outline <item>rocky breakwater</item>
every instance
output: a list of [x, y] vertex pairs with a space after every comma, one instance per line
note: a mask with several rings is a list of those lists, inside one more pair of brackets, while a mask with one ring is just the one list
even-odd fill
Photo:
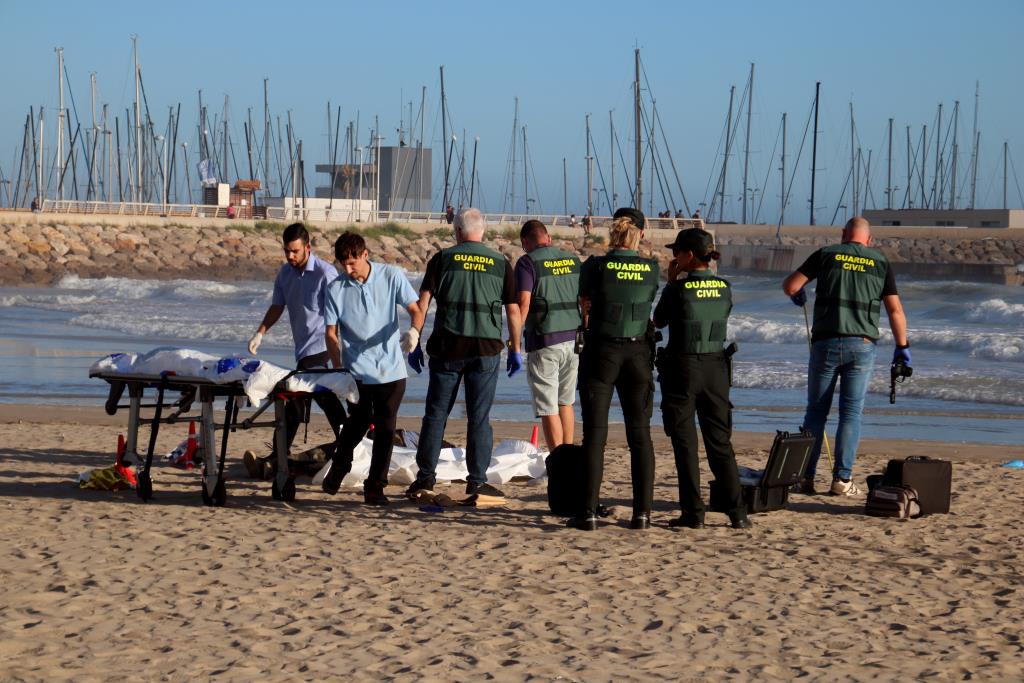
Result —
[[[5, 239], [0, 240], [0, 284], [8, 286], [51, 284], [72, 273], [81, 277], [186, 278], [222, 281], [271, 279], [283, 262], [280, 238], [282, 226], [274, 224], [200, 227], [174, 224], [155, 225], [63, 224], [59, 221], [15, 223], [1, 226]], [[448, 230], [436, 229], [420, 233], [401, 227], [372, 226], [361, 229], [373, 260], [394, 264], [413, 272], [422, 272], [429, 259], [438, 249], [455, 244]], [[488, 233], [486, 243], [513, 261], [523, 254], [517, 237], [510, 232], [492, 232]], [[333, 243], [345, 228], [323, 230], [311, 227], [314, 253], [333, 262]], [[585, 257], [606, 251], [600, 241], [577, 237], [572, 239], [556, 239], [556, 245]], [[657, 254], [664, 262], [666, 254]]]

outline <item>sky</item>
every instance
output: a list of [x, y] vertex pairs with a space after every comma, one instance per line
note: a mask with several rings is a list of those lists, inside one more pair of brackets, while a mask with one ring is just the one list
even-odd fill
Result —
[[[893, 117], [893, 203], [900, 206], [906, 194], [906, 129], [911, 126], [912, 154], [916, 154], [923, 124], [928, 127], [926, 194], [934, 182], [936, 108], [943, 103], [942, 160], [951, 168], [950, 114], [959, 99], [957, 205], [969, 204], [975, 83], [980, 83], [978, 122], [981, 137], [976, 186], [976, 207], [1002, 207], [1004, 141], [1010, 158], [1009, 205], [1021, 207], [1018, 185], [1024, 185], [1024, 97], [1019, 32], [1024, 23], [1023, 0], [929, 1], [649, 2], [361, 2], [129, 3], [20, 2], [0, 0], [0, 167], [6, 180], [15, 175], [27, 110], [42, 106], [52, 140], [57, 102], [55, 47], [63, 47], [69, 83], [82, 122], [89, 122], [90, 73], [96, 72], [99, 101], [121, 116], [134, 99], [131, 35], [138, 35], [140, 59], [151, 114], [161, 127], [171, 106], [183, 105], [179, 141], [189, 141], [194, 166], [197, 90], [219, 115], [225, 93], [230, 96], [231, 135], [240, 167], [244, 165], [243, 115], [252, 106], [254, 120], [262, 122], [264, 78], [268, 78], [272, 119], [290, 112], [297, 137], [302, 138], [309, 189], [328, 180], [311, 172], [314, 163], [329, 163], [327, 105], [341, 108], [342, 128], [359, 114], [359, 137], [366, 145], [377, 116], [384, 145], [395, 144], [411, 100], [416, 116], [426, 86], [425, 144], [434, 147], [434, 208], [440, 210], [442, 177], [439, 66], [443, 64], [451, 123], [470, 160], [473, 140], [479, 138], [477, 204], [490, 214], [511, 209], [508, 177], [514, 98], [519, 97], [519, 121], [527, 127], [530, 209], [534, 213], [585, 213], [587, 204], [585, 115], [590, 113], [595, 161], [595, 213], [606, 213], [611, 186], [609, 110], [632, 177], [633, 50], [640, 48], [645, 106], [649, 116], [653, 97], [660, 122], [655, 133], [665, 171], [660, 184], [645, 163], [645, 186], [654, 188], [654, 210], [683, 208], [680, 184], [691, 212], [702, 205], [707, 215], [720, 175], [730, 86], [735, 86], [736, 137], [729, 156], [724, 200], [711, 217], [740, 221], [744, 159], [749, 148], [748, 221], [776, 223], [780, 212], [780, 120], [787, 112], [787, 224], [808, 222], [811, 136], [807, 131], [816, 80], [821, 82], [815, 213], [817, 223], [842, 222], [850, 212], [850, 107], [852, 103], [860, 152], [861, 206], [884, 206], [888, 158], [887, 125]], [[622, 160], [616, 152], [616, 204], [630, 204]], [[755, 64], [748, 147], [745, 91], [751, 63]], [[520, 130], [515, 210], [523, 208]], [[676, 183], [663, 140], [667, 140], [680, 182]]]

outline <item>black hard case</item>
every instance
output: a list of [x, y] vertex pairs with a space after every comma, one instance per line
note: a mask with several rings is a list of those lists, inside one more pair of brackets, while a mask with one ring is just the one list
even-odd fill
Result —
[[548, 502], [552, 513], [561, 516], [574, 516], [580, 513], [583, 503], [584, 452], [582, 446], [570, 444], [564, 444], [555, 448], [545, 459], [548, 481]]
[[[764, 471], [740, 468], [742, 494], [748, 513], [757, 513], [785, 509], [788, 503], [789, 488], [801, 480], [814, 444], [814, 438], [810, 433], [802, 431], [797, 433], [777, 431]], [[728, 512], [728, 501], [723, 501], [722, 489], [714, 479], [710, 483], [710, 507], [713, 511]]]
[[952, 471], [952, 462], [935, 459], [925, 456], [913, 456], [903, 459], [894, 459], [889, 461], [883, 479], [884, 485], [901, 486], [909, 486], [916, 490], [922, 514], [948, 513], [950, 508]]

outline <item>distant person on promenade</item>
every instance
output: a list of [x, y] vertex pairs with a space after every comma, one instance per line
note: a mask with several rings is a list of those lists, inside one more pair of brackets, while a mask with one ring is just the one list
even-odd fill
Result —
[[[248, 351], [251, 356], [256, 356], [266, 333], [287, 309], [294, 345], [295, 358], [298, 370], [327, 369], [329, 360], [325, 339], [324, 309], [327, 285], [338, 277], [338, 273], [331, 264], [316, 257], [312, 252], [309, 233], [301, 222], [286, 227], [281, 235], [286, 263], [281, 266], [274, 281], [272, 302], [257, 330], [248, 343]], [[336, 395], [331, 392], [315, 392], [313, 399], [326, 415], [336, 438], [346, 417], [344, 408]], [[289, 449], [297, 432], [301, 417], [299, 401], [293, 399], [286, 403], [287, 444]], [[266, 458], [247, 458], [245, 463], [250, 475], [262, 479], [266, 472]], [[274, 453], [270, 455], [272, 465]]]
[[694, 219], [701, 219], [701, 214], [700, 209], [696, 209], [692, 215], [693, 220]]
[[843, 229], [841, 244], [820, 249], [809, 256], [801, 266], [784, 280], [782, 288], [796, 305], [806, 309], [807, 297], [803, 287], [817, 278], [808, 369], [807, 405], [803, 425], [817, 438], [798, 492], [813, 495], [815, 473], [834, 390], [839, 383], [839, 413], [835, 444], [835, 459], [830, 491], [833, 495], [858, 496], [863, 492], [851, 479], [860, 437], [861, 416], [875, 358], [880, 307], [884, 303], [895, 343], [893, 362], [911, 363], [905, 315], [898, 294], [892, 268], [883, 253], [871, 247], [870, 223], [861, 216], [849, 220]]
[[584, 231], [585, 235], [591, 234], [592, 221], [589, 213], [583, 217], [582, 222], [582, 227]]
[[446, 223], [450, 225], [453, 223], [455, 216], [455, 211], [452, 205], [446, 205], [445, 215], [445, 219]]
[[[370, 261], [364, 238], [357, 233], [344, 232], [334, 244], [335, 258], [343, 273], [328, 285], [325, 306], [326, 346], [334, 367], [348, 369], [359, 389], [359, 403], [349, 405], [349, 415], [340, 433], [330, 469], [322, 484], [323, 491], [333, 495], [337, 493], [346, 474], [351, 470], [354, 450], [372, 424], [374, 428], [372, 454], [369, 474], [363, 484], [364, 502], [369, 505], [385, 505], [390, 502], [385, 495], [399, 408], [405, 392], [407, 374], [403, 352], [408, 353], [417, 348], [424, 318], [417, 304], [418, 294], [400, 269], [392, 265]], [[407, 310], [412, 321], [409, 330], [400, 337], [398, 308]]]
[[519, 309], [524, 321], [524, 339], [527, 356], [527, 378], [532, 397], [534, 412], [541, 420], [547, 446], [550, 452], [562, 444], [572, 444], [574, 439], [574, 413], [579, 357], [575, 351], [576, 334], [581, 325], [578, 301], [580, 262], [576, 256], [553, 246], [551, 237], [543, 223], [537, 220], [528, 220], [522, 227], [520, 235], [522, 248], [528, 253], [518, 259], [515, 270]]
[[[418, 474], [406, 493], [413, 500], [432, 493], [436, 482], [436, 470], [446, 424], [460, 387], [464, 380], [467, 421], [467, 495], [504, 496], [501, 491], [486, 482], [493, 444], [493, 434], [489, 416], [495, 393], [501, 352], [505, 345], [502, 341], [502, 306], [507, 314], [509, 333], [507, 371], [510, 378], [523, 368], [520, 350], [521, 321], [512, 267], [502, 254], [481, 244], [486, 225], [479, 209], [467, 208], [455, 216], [453, 225], [456, 245], [441, 250], [428, 261], [420, 289], [419, 308], [425, 315], [432, 299], [438, 301], [434, 327], [426, 348], [429, 355], [429, 381], [416, 456]], [[409, 364], [419, 373], [424, 363], [423, 349], [418, 346], [409, 356]]]
[[569, 227], [574, 229], [577, 225], [577, 219], [575, 215], [576, 214], [571, 214], [569, 218]]

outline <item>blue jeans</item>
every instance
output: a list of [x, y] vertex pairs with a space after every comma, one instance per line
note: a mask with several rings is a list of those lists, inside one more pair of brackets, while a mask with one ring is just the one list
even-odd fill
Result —
[[467, 481], [474, 483], [484, 483], [492, 452], [493, 436], [489, 415], [496, 389], [500, 355], [493, 355], [446, 361], [434, 358], [429, 361], [429, 381], [424, 415], [416, 455], [418, 469], [417, 482], [433, 487], [436, 477], [436, 469], [448, 417], [457, 398], [460, 385], [464, 379], [467, 420], [467, 443], [466, 450], [469, 475]]
[[822, 440], [836, 385], [839, 382], [839, 416], [834, 448], [834, 465], [833, 478], [850, 480], [860, 439], [861, 417], [870, 378], [873, 371], [876, 347], [874, 342], [861, 337], [840, 337], [820, 340], [812, 344], [808, 369], [807, 406], [803, 426], [817, 438], [804, 475], [810, 479], [814, 477], [822, 446]]

